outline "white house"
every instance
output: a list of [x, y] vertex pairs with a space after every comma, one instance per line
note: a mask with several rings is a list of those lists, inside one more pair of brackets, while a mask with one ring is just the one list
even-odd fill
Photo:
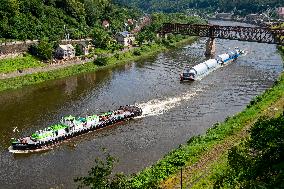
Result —
[[57, 49], [56, 50], [55, 54], [56, 58], [63, 59], [75, 57], [75, 48], [70, 44], [66, 44], [68, 45], [59, 45]]
[[130, 46], [134, 43], [135, 39], [134, 35], [131, 33], [127, 31], [122, 31], [124, 32], [120, 32], [115, 35], [115, 38], [118, 43], [123, 45], [124, 46]]

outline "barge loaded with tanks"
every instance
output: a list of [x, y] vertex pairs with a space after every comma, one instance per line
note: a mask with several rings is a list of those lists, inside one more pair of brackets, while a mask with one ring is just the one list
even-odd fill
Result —
[[244, 54], [246, 52], [243, 50], [238, 49], [240, 48], [235, 48], [234, 50], [227, 53], [222, 54], [217, 56], [218, 57], [214, 59], [210, 59], [195, 66], [190, 68], [191, 67], [186, 66], [182, 73], [180, 75], [180, 81], [193, 81], [197, 79], [197, 78], [207, 74], [215, 69], [231, 62], [235, 60], [240, 56]]
[[142, 116], [142, 109], [138, 107], [134, 106], [121, 106], [118, 110], [112, 111], [107, 112], [103, 114], [84, 117], [80, 117], [68, 116], [62, 118], [61, 123], [54, 125], [48, 127], [42, 130], [38, 130], [30, 136], [25, 137], [18, 139], [12, 139], [12, 144], [9, 149], [10, 152], [15, 153], [25, 153], [44, 150], [50, 148], [50, 147], [68, 139], [81, 135], [85, 133], [106, 127], [114, 124], [120, 122], [125, 121], [138, 116]]

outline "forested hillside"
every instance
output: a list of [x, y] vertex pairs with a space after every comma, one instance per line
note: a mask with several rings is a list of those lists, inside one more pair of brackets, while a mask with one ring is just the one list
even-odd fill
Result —
[[102, 21], [106, 19], [111, 23], [110, 29], [114, 31], [123, 29], [125, 21], [130, 18], [135, 18], [139, 17], [140, 12], [136, 10], [124, 8], [120, 6], [113, 4], [111, 0], [0, 0], [0, 38], [24, 40], [27, 39], [39, 39], [47, 37], [51, 40], [63, 39], [66, 33], [70, 33], [70, 38], [76, 39], [85, 37], [89, 35], [94, 27], [95, 26], [101, 26]]
[[222, 11], [226, 12], [237, 11], [238, 14], [245, 14], [252, 13], [261, 12], [269, 8], [277, 7], [283, 5], [283, 0], [177, 0], [120, 0], [115, 0], [116, 2], [127, 5], [135, 6], [147, 11], [152, 12], [158, 11], [169, 12], [178, 12], [193, 8], [196, 9], [205, 9], [215, 11]]

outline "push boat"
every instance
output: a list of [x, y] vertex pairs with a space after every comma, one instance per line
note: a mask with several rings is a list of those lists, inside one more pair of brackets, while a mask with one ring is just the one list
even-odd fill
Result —
[[67, 116], [62, 118], [59, 124], [52, 125], [42, 130], [38, 130], [30, 136], [25, 137], [17, 139], [12, 139], [12, 144], [9, 148], [9, 151], [13, 153], [24, 153], [36, 151], [40, 151], [45, 149], [49, 149], [50, 147], [68, 139], [84, 134], [88, 132], [96, 130], [110, 126], [116, 123], [128, 120], [132, 118], [137, 117], [142, 115], [142, 109], [138, 107], [134, 106], [121, 106], [118, 110], [112, 111], [107, 112], [99, 115], [93, 115], [85, 117], [81, 117]]
[[197, 79], [198, 77], [206, 74], [215, 69], [231, 62], [235, 60], [240, 56], [246, 53], [244, 52], [246, 51], [240, 49], [236, 47], [234, 50], [227, 53], [222, 54], [217, 56], [217, 58], [213, 59], [206, 60], [206, 61], [199, 64], [193, 67], [186, 66], [183, 71], [180, 75], [180, 81], [193, 81]]

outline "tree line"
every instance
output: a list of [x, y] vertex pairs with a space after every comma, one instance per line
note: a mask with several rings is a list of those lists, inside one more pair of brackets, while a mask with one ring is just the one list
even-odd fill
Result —
[[108, 20], [110, 23], [110, 30], [113, 32], [119, 31], [123, 29], [125, 21], [130, 18], [135, 19], [140, 17], [141, 11], [131, 8], [126, 8], [113, 3], [111, 0], [0, 0], [0, 38], [21, 40], [32, 39], [37, 39], [48, 38], [53, 41], [66, 38], [68, 34], [70, 39], [75, 39], [84, 38], [92, 35], [94, 28], [102, 28], [102, 20]]
[[138, 7], [146, 11], [152, 12], [156, 12], [158, 11], [170, 13], [171, 12], [180, 12], [184, 11], [188, 9], [201, 9], [214, 12], [216, 11], [221, 12], [234, 12], [240, 15], [245, 15], [251, 13], [259, 13], [271, 8], [283, 6], [283, 0], [269, 0], [271, 1], [263, 0], [177, 0], [179, 1], [173, 0], [114, 0], [120, 4]]

